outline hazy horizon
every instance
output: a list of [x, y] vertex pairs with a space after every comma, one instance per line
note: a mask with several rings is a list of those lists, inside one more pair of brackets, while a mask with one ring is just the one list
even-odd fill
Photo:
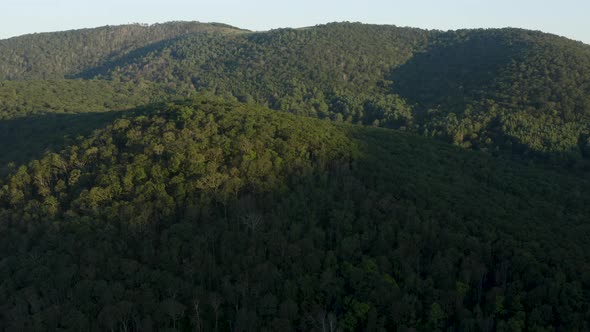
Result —
[[582, 42], [586, 44], [590, 45], [590, 42], [586, 42], [579, 40], [573, 39], [567, 36], [560, 35], [552, 32], [534, 29], [529, 29], [515, 26], [493, 27], [474, 27], [476, 28], [465, 27], [453, 29], [445, 29], [425, 28], [421, 27], [382, 23], [371, 23], [355, 21], [333, 21], [318, 23], [313, 25], [297, 26], [289, 26], [275, 27], [264, 30], [255, 30], [249, 29], [233, 24], [226, 22], [209, 21], [209, 22], [194, 20], [191, 21], [187, 20], [170, 20], [172, 21], [154, 22], [149, 23], [143, 22], [130, 22], [118, 24], [107, 24], [92, 26], [80, 27], [69, 29], [46, 31], [41, 31], [26, 33], [21, 35], [17, 35], [4, 38], [0, 38], [2, 40], [21, 37], [23, 36], [35, 34], [54, 33], [87, 29], [94, 29], [109, 26], [113, 26], [132, 25], [137, 24], [150, 26], [160, 24], [164, 24], [176, 22], [195, 22], [205, 24], [225, 24], [239, 29], [243, 29], [254, 32], [263, 32], [278, 29], [298, 29], [324, 25], [334, 23], [341, 23], [345, 22], [366, 24], [371, 25], [387, 25], [405, 28], [414, 28], [428, 30], [451, 31], [470, 29], [524, 29], [534, 31], [540, 31], [544, 33], [552, 34], [563, 37]]
[[330, 0], [321, 2], [306, 0], [291, 2], [220, 0], [222, 1], [152, 0], [139, 1], [135, 0], [122, 1], [108, 0], [97, 2], [86, 0], [8, 0], [0, 14], [0, 40], [28, 34], [60, 31], [137, 23], [153, 24], [174, 21], [218, 22], [254, 31], [264, 31], [279, 28], [297, 28], [329, 23], [346, 21], [440, 30], [445, 30], [512, 27], [546, 32], [590, 44], [590, 20], [586, 20], [585, 13], [590, 12], [590, 2], [578, 0], [565, 0], [561, 2], [524, 0], [516, 2], [505, 0], [488, 1], [480, 0], [473, 1], [457, 0], [442, 2], [434, 0], [419, 0], [411, 3], [399, 1], [369, 0], [363, 2]]

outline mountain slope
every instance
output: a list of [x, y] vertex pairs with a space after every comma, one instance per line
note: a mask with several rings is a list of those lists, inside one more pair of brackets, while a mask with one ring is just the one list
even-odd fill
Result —
[[508, 151], [549, 156], [557, 154], [577, 158], [588, 154], [590, 129], [590, 46], [545, 33], [516, 29], [465, 30], [453, 32], [441, 32], [385, 26], [370, 26], [359, 24], [331, 24], [302, 30], [283, 30], [226, 37], [209, 37], [189, 36], [138, 58], [130, 59], [106, 73], [107, 77], [134, 80], [140, 78], [214, 92], [219, 95], [234, 96], [243, 101], [252, 101], [295, 113], [365, 124], [404, 129], [440, 138], [461, 146], [489, 150], [500, 148]]
[[36, 81], [0, 81], [0, 139], [3, 143], [0, 147], [0, 174], [5, 175], [8, 168], [27, 163], [42, 156], [45, 151], [59, 151], [74, 139], [81, 135], [86, 135], [110, 122], [124, 113], [156, 100], [174, 99], [174, 93], [165, 87], [147, 82], [141, 84], [129, 83], [118, 83], [96, 80], [52, 80]]
[[456, 144], [485, 146], [488, 139], [507, 139], [504, 145], [548, 153], [562, 152], [585, 153], [590, 120], [590, 46], [548, 34], [517, 29], [497, 30], [463, 30], [446, 34], [443, 39], [392, 72], [393, 90], [417, 106], [415, 113], [422, 114], [424, 126], [427, 130], [441, 132]]
[[171, 22], [148, 26], [139, 24], [116, 26], [108, 26], [92, 29], [75, 30], [60, 32], [35, 34], [0, 40], [0, 79], [61, 79], [74, 76], [86, 70], [103, 65], [108, 61], [112, 61], [130, 53], [136, 49], [148, 46], [154, 47], [157, 43], [192, 33], [204, 33], [209, 32], [232, 33], [240, 30], [223, 24], [206, 24], [195, 22]]
[[567, 173], [502, 161], [483, 153], [466, 151], [402, 132], [302, 118], [253, 106], [209, 99], [199, 99], [189, 102], [153, 106], [151, 112], [118, 120], [59, 153], [51, 153], [12, 172], [0, 190], [0, 322], [11, 330], [65, 329], [76, 330], [321, 330], [329, 325], [345, 330], [523, 330], [586, 330], [590, 321], [590, 264], [587, 253], [590, 182]]
[[[185, 23], [172, 23], [154, 27], [128, 26], [16, 38], [0, 42], [6, 45], [28, 43], [23, 54], [43, 48], [46, 55], [31, 60], [39, 70], [19, 65], [23, 60], [7, 54], [0, 63], [0, 72], [4, 78], [53, 77], [105, 78], [116, 81], [153, 81], [179, 91], [204, 91], [227, 98], [263, 105], [297, 114], [406, 130], [438, 138], [463, 147], [489, 151], [505, 151], [525, 158], [575, 161], [590, 155], [590, 46], [545, 33], [518, 29], [463, 30], [446, 32], [353, 23], [335, 23], [302, 29], [282, 29], [256, 33], [243, 33], [230, 27]], [[99, 48], [115, 53], [86, 57], [84, 50], [65, 56], [61, 53], [70, 48], [69, 35], [76, 36], [75, 49], [84, 47], [84, 40], [109, 42], [117, 45]], [[71, 60], [72, 64], [55, 66], [52, 59]], [[116, 38], [105, 37], [113, 29], [119, 31]], [[22, 48], [12, 46], [3, 48], [4, 52]], [[52, 40], [51, 49], [42, 45]], [[194, 33], [200, 31], [212, 31], [220, 33]]]
[[[365, 116], [364, 104], [370, 102], [386, 104], [397, 96], [389, 96], [382, 81], [389, 70], [406, 62], [415, 51], [426, 46], [430, 34], [426, 30], [355, 24], [330, 24], [306, 29], [281, 29], [268, 32], [226, 36], [187, 36], [161, 48], [125, 61], [102, 75], [107, 78], [125, 80], [143, 79], [185, 86], [247, 101], [253, 101], [298, 114], [335, 118], [339, 113], [341, 118], [351, 122], [363, 121], [370, 124], [370, 119]], [[389, 105], [392, 114], [397, 112], [395, 105]], [[401, 108], [400, 115], [407, 110]]]

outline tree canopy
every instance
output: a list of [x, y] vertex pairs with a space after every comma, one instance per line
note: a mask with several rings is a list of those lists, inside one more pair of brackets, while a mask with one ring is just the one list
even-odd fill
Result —
[[0, 331], [590, 331], [590, 179], [590, 46], [546, 33], [517, 29], [437, 31], [355, 23], [334, 23], [315, 27], [252, 32], [217, 23], [174, 22], [149, 26], [139, 24], [31, 35], [0, 41], [0, 213]]
[[590, 182], [574, 175], [497, 159], [480, 152], [471, 152], [402, 132], [304, 118], [244, 104], [202, 98], [180, 103], [154, 105], [145, 115], [126, 115], [60, 152], [51, 153], [13, 171], [0, 189], [1, 275], [0, 319], [8, 330], [162, 330], [403, 330], [412, 328], [420, 330], [584, 330], [589, 328], [590, 270], [587, 251]]

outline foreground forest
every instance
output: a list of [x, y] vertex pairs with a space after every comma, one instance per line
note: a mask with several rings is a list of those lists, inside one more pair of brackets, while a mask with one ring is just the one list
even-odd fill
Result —
[[346, 23], [255, 33], [220, 24], [176, 22], [150, 26], [134, 25], [32, 35], [0, 41], [0, 265], [0, 331], [590, 331], [590, 178], [590, 46], [548, 34], [518, 29], [439, 31]]
[[345, 330], [371, 330], [413, 327], [423, 330], [454, 329], [542, 330], [554, 328], [587, 329], [590, 271], [587, 250], [590, 185], [587, 180], [495, 160], [485, 154], [468, 152], [403, 133], [305, 119], [248, 106], [217, 101], [198, 100], [190, 103], [155, 106], [147, 114], [119, 119], [75, 145], [17, 169], [0, 192], [2, 224], [2, 319], [12, 331], [63, 328], [75, 330], [104, 329], [148, 330], [155, 328], [245, 330], [321, 330], [330, 324]]

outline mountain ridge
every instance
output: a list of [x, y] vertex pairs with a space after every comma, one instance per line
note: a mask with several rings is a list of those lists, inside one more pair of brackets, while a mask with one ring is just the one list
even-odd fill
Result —
[[[561, 160], [567, 163], [590, 157], [590, 46], [554, 35], [522, 29], [481, 29], [438, 31], [356, 23], [333, 23], [300, 29], [278, 29], [265, 32], [239, 32], [226, 26], [192, 25], [194, 32], [184, 33], [183, 23], [155, 26], [162, 31], [157, 34], [141, 33], [131, 38], [124, 31], [119, 34], [123, 45], [111, 55], [96, 56], [92, 51], [73, 56], [69, 51], [60, 51], [60, 45], [68, 49], [67, 39], [52, 41], [55, 51], [47, 52], [34, 51], [29, 44], [11, 48], [11, 54], [36, 55], [36, 67], [30, 67], [18, 57], [5, 56], [0, 63], [0, 78], [10, 76], [33, 79], [56, 78], [105, 79], [110, 81], [136, 82], [147, 81], [163, 85], [184, 96], [204, 92], [232, 99], [269, 106], [273, 109], [309, 116], [411, 131], [468, 148], [493, 152], [497, 150], [540, 160]], [[165, 35], [170, 38], [155, 38]]]
[[65, 33], [79, 31], [99, 30], [100, 29], [118, 27], [135, 26], [148, 27], [146, 28], [161, 26], [165, 25], [182, 24], [199, 24], [224, 27], [231, 29], [240, 30], [248, 32], [249, 30], [241, 28], [227, 24], [219, 22], [208, 22], [194, 21], [176, 20], [171, 21], [152, 23], [145, 23], [137, 22], [122, 24], [109, 24], [90, 27], [73, 28], [69, 29], [59, 30], [53, 31], [31, 32], [0, 39], [0, 41], [16, 38], [20, 38], [29, 36], [34, 35], [39, 35], [59, 33]]
[[232, 29], [241, 30], [245, 32], [258, 33], [263, 33], [275, 30], [284, 30], [288, 29], [299, 30], [312, 29], [321, 26], [333, 24], [358, 24], [387, 27], [391, 27], [413, 29], [418, 29], [433, 32], [455, 32], [475, 30], [502, 30], [507, 29], [529, 31], [545, 34], [567, 39], [574, 42], [590, 45], [584, 41], [543, 30], [526, 28], [515, 26], [493, 27], [462, 28], [450, 29], [423, 28], [412, 26], [398, 25], [393, 23], [389, 24], [385, 23], [368, 23], [360, 21], [334, 21], [312, 25], [296, 27], [279, 27], [262, 30], [252, 30], [239, 27], [231, 24], [219, 22], [207, 22], [187, 20], [174, 20], [162, 22], [148, 23], [137, 22], [121, 24], [109, 24], [90, 27], [84, 27], [52, 31], [32, 32], [0, 39], [0, 41], [16, 38], [25, 37], [31, 35], [59, 33], [106, 28], [110, 27], [139, 26], [148, 27], [175, 24], [195, 23], [215, 26], [217, 25]]
[[[81, 29], [26, 35], [3, 40], [0, 40], [0, 53], [4, 59], [0, 67], [1, 79], [25, 79], [36, 78], [40, 79], [63, 78], [74, 75], [82, 68], [99, 64], [103, 61], [120, 56], [131, 50], [157, 42], [181, 36], [190, 33], [198, 33], [216, 31], [221, 33], [240, 30], [231, 26], [217, 23], [209, 24], [197, 22], [169, 22], [169, 23], [149, 25], [133, 24]], [[56, 71], [46, 71], [40, 66], [48, 64], [52, 65]], [[12, 63], [12, 68], [4, 62]], [[37, 74], [30, 74], [36, 71], [41, 71]], [[74, 57], [73, 52], [78, 53]]]

